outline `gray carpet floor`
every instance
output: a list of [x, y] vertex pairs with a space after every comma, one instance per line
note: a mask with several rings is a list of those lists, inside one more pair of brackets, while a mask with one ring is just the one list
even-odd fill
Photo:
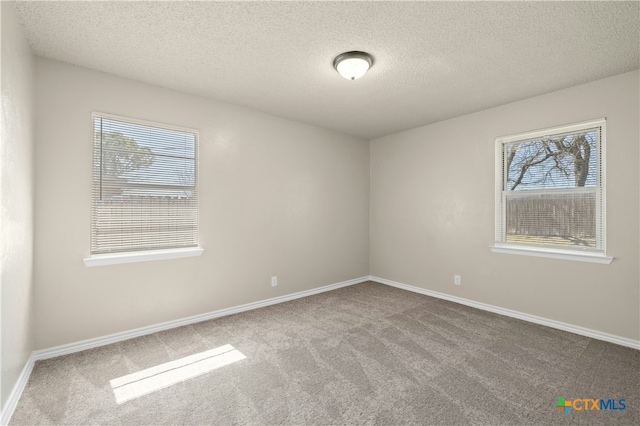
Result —
[[[199, 425], [254, 424], [259, 425], [292, 424], [326, 425], [343, 424], [493, 424], [640, 424], [640, 351], [584, 337], [382, 285], [368, 282], [297, 300], [137, 338], [65, 356], [37, 362], [10, 424], [114, 424], [131, 425], [172, 424]], [[247, 358], [120, 404], [116, 403], [110, 380], [226, 345], [231, 345]], [[555, 408], [558, 398], [625, 399], [626, 410], [571, 410], [566, 414]]]

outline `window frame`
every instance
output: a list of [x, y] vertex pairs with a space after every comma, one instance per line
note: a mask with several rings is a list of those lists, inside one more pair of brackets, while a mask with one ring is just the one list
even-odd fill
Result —
[[[592, 120], [498, 137], [495, 141], [495, 234], [494, 243], [490, 248], [492, 252], [497, 253], [522, 255], [576, 261], [607, 264], [611, 263], [613, 258], [606, 255], [606, 118]], [[596, 192], [596, 238], [601, 237], [598, 249], [592, 250], [573, 249], [561, 246], [556, 247], [532, 245], [524, 243], [516, 244], [508, 242], [503, 237], [503, 224], [506, 220], [506, 205], [503, 201], [503, 189], [505, 174], [503, 158], [504, 154], [504, 146], [509, 143], [526, 141], [556, 135], [577, 132], [594, 128], [600, 126], [600, 137], [598, 149], [598, 159], [600, 190]], [[537, 190], [538, 193], [550, 193], [543, 190]]]
[[[193, 247], [164, 248], [160, 249], [137, 250], [109, 253], [92, 254], [89, 248], [89, 256], [82, 260], [87, 267], [168, 259], [200, 256], [205, 251], [200, 245], [199, 228], [197, 238], [197, 246]], [[95, 140], [95, 120], [98, 118], [119, 121], [141, 126], [153, 127], [173, 131], [195, 134], [195, 188], [199, 193], [199, 133], [196, 129], [184, 127], [119, 115], [93, 111], [91, 115], [91, 139], [92, 143], [91, 156], [91, 209], [89, 233], [93, 234], [93, 200]], [[200, 198], [198, 194], [196, 208], [199, 221]]]

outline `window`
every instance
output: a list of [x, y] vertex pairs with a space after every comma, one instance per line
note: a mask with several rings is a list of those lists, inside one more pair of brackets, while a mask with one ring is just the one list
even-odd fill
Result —
[[183, 257], [179, 254], [175, 256], [162, 256], [168, 252], [188, 254], [190, 248], [198, 248], [198, 133], [192, 130], [99, 113], [93, 113], [94, 138], [91, 231], [91, 258], [112, 257], [117, 254], [134, 254], [140, 257], [136, 260], [151, 260], [140, 254], [161, 253], [161, 257]]
[[592, 121], [526, 133], [496, 138], [496, 243], [492, 251], [607, 263], [613, 259], [605, 257], [605, 204], [604, 161], [605, 119]]

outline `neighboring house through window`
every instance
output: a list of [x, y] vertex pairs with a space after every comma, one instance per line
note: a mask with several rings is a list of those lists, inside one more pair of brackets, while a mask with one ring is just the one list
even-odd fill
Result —
[[493, 251], [609, 263], [611, 258], [606, 257], [605, 184], [604, 161], [605, 119], [591, 121], [497, 138], [496, 143], [496, 241]]

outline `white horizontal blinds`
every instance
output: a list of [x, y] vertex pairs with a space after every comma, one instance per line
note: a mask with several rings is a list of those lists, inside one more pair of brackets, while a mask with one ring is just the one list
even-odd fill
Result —
[[91, 254], [98, 254], [198, 246], [197, 132], [167, 127], [161, 125], [102, 114], [94, 113], [94, 149], [92, 211]]
[[601, 127], [592, 127], [569, 132], [504, 143], [502, 148], [503, 172], [502, 205], [504, 210], [501, 234], [504, 242], [588, 250], [603, 250], [602, 221], [601, 143]]
[[571, 246], [575, 248], [596, 248], [596, 195], [590, 191], [586, 192], [529, 195], [522, 197], [514, 196], [506, 198], [506, 214], [507, 218], [506, 235], [506, 242], [548, 245]]

